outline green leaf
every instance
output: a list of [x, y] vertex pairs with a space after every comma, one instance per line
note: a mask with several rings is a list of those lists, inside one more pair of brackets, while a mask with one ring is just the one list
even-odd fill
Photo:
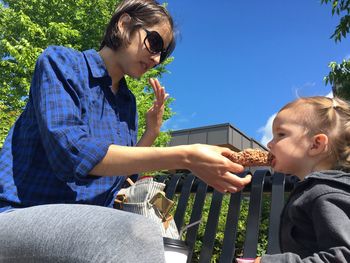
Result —
[[347, 33], [349, 33], [350, 25], [350, 1], [348, 0], [343, 0], [339, 1], [335, 0], [331, 1], [329, 0], [325, 0], [327, 1], [321, 1], [321, 4], [327, 4], [332, 1], [332, 16], [337, 13], [337, 16], [341, 16], [340, 21], [331, 37], [335, 42], [339, 42], [344, 38], [346, 37]]

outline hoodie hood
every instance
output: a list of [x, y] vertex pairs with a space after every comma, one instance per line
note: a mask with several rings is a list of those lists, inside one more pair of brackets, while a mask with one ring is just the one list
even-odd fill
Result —
[[342, 172], [344, 171], [334, 170], [326, 170], [324, 171], [320, 171], [314, 172], [310, 174], [305, 177], [304, 181], [315, 180], [320, 180], [324, 181], [335, 182], [340, 183], [345, 185], [350, 186], [350, 173]]

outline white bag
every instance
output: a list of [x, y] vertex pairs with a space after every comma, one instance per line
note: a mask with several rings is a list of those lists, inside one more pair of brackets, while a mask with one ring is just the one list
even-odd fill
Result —
[[174, 239], [180, 239], [179, 232], [173, 218], [169, 213], [174, 203], [174, 202], [166, 197], [164, 192], [165, 184], [163, 183], [155, 182], [150, 176], [139, 180], [134, 183], [129, 179], [128, 181], [131, 185], [130, 187], [121, 189], [117, 196], [116, 202], [121, 210], [139, 214], [151, 219], [160, 225], [163, 237], [166, 237]]

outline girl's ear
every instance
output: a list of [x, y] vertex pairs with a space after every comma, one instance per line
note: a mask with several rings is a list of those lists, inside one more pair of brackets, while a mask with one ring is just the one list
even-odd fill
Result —
[[315, 156], [328, 151], [328, 136], [324, 134], [318, 134], [312, 137], [311, 145], [309, 149], [309, 152], [310, 156]]
[[118, 29], [120, 32], [124, 32], [123, 31], [128, 23], [130, 23], [131, 19], [130, 15], [127, 13], [123, 13], [120, 17], [118, 21]]

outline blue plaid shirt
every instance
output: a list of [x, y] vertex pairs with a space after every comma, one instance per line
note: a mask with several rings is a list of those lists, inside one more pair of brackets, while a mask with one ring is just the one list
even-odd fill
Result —
[[111, 90], [112, 81], [100, 56], [95, 50], [80, 52], [64, 47], [50, 46], [42, 53], [37, 62], [31, 86], [28, 102], [25, 109], [12, 128], [5, 142], [0, 155], [0, 213], [10, 208], [18, 208], [51, 203], [80, 203], [107, 206], [112, 206], [116, 193], [121, 187], [125, 180], [125, 176], [103, 177], [89, 175], [89, 171], [105, 156], [109, 145], [114, 144], [125, 146], [135, 146], [137, 138], [137, 114], [135, 97], [128, 88], [125, 79], [121, 80], [117, 95], [113, 94]]

